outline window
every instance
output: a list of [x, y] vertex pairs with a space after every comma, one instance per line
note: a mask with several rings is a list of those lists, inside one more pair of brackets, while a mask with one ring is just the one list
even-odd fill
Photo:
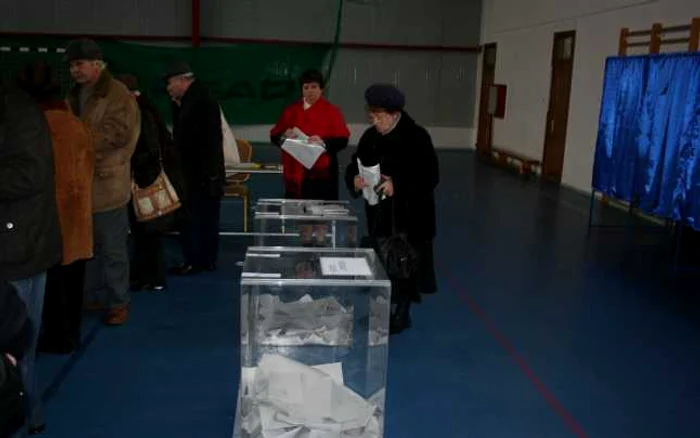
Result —
[[567, 36], [565, 37], [561, 37], [557, 39], [556, 55], [556, 59], [562, 61], [567, 61], [572, 59], [573, 55], [573, 50], [574, 36]]

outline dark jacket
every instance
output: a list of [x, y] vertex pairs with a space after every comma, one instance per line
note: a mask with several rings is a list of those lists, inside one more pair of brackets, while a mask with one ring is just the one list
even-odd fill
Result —
[[[180, 169], [180, 161], [176, 152], [172, 137], [154, 105], [144, 95], [139, 95], [136, 100], [139, 106], [141, 117], [141, 132], [133, 155], [131, 159], [131, 168], [134, 182], [142, 189], [154, 183], [162, 168], [176, 191], [180, 200], [184, 203], [184, 186]], [[171, 225], [172, 215], [162, 217], [145, 222], [137, 222], [133, 208], [133, 203], [129, 203], [129, 210], [132, 227], [141, 227], [143, 231], [149, 233], [167, 231]]]
[[161, 166], [176, 190], [181, 199], [184, 191], [181, 170], [181, 160], [175, 149], [173, 138], [155, 106], [144, 95], [138, 95], [137, 100], [141, 114], [141, 134], [131, 161], [134, 182], [141, 187], [145, 187], [153, 183], [161, 171]]
[[54, 182], [54, 166], [52, 144], [47, 122], [41, 109], [29, 96], [14, 87], [0, 87], [0, 280], [16, 280], [31, 277], [44, 271], [60, 262], [62, 255], [62, 247]]
[[9, 354], [19, 360], [23, 357], [30, 342], [31, 328], [30, 322], [27, 316], [25, 304], [19, 297], [14, 287], [5, 281], [0, 281], [0, 438], [7, 437], [20, 428], [23, 423], [26, 412], [25, 391], [19, 371], [5, 355]]
[[434, 191], [439, 181], [439, 172], [437, 156], [429, 133], [404, 112], [394, 129], [385, 135], [380, 134], [374, 127], [368, 128], [360, 139], [356, 152], [346, 170], [345, 176], [346, 184], [352, 196], [357, 197], [362, 194], [354, 190], [354, 178], [358, 173], [357, 158], [367, 167], [379, 163], [382, 174], [391, 177], [394, 187], [394, 196], [383, 201], [377, 206], [371, 206], [366, 203], [367, 225], [371, 234], [378, 236], [389, 236], [392, 231], [391, 219], [393, 211], [397, 231], [406, 233], [409, 240], [417, 242], [429, 240], [436, 236]]
[[141, 132], [131, 159], [131, 167], [133, 180], [141, 189], [150, 186], [156, 179], [160, 173], [161, 169], [160, 158], [160, 141], [158, 129], [154, 115], [144, 107], [144, 99], [140, 95], [137, 99], [141, 114]]
[[188, 90], [182, 98], [180, 105], [173, 105], [173, 136], [177, 151], [182, 160], [182, 174], [188, 198], [192, 194], [210, 196], [222, 196], [225, 182], [225, 175], [221, 118], [219, 104], [210, 93], [199, 81], [195, 81], [190, 86]]

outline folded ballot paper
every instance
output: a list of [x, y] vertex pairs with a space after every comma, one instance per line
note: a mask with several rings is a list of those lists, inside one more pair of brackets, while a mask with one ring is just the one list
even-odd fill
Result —
[[381, 170], [379, 164], [367, 167], [362, 164], [359, 158], [357, 160], [359, 176], [365, 180], [367, 186], [362, 189], [363, 196], [369, 205], [377, 205], [379, 202], [379, 195], [375, 192], [375, 188], [381, 181]]
[[[340, 347], [348, 347], [352, 345], [354, 336], [363, 334], [354, 334], [353, 305], [342, 306], [334, 297], [327, 297], [314, 300], [308, 295], [303, 296], [299, 301], [283, 302], [275, 295], [261, 295], [259, 299], [258, 317], [256, 323], [257, 342], [259, 345], [285, 347], [311, 345], [318, 345]], [[364, 328], [370, 347], [388, 344], [388, 327], [389, 313], [387, 300], [382, 297], [376, 297], [370, 301], [369, 325]], [[248, 327], [243, 325], [242, 343], [247, 344]], [[247, 306], [247, 297], [243, 297], [242, 306]]]
[[297, 128], [294, 128], [296, 138], [289, 138], [284, 141], [281, 148], [293, 157], [307, 169], [311, 169], [322, 154], [326, 151], [324, 145], [308, 142], [309, 137]]
[[352, 344], [353, 334], [353, 306], [343, 306], [333, 296], [314, 300], [307, 294], [298, 301], [288, 302], [283, 302], [276, 296], [266, 294], [259, 297], [258, 343], [262, 345], [285, 346], [317, 345], [338, 346], [348, 346]]
[[346, 207], [342, 205], [336, 204], [311, 204], [306, 206], [305, 207], [305, 212], [312, 215], [319, 216], [346, 216], [350, 214], [350, 210]]
[[317, 216], [347, 216], [351, 213], [347, 207], [340, 204], [330, 204], [321, 202], [309, 201], [308, 202], [298, 203], [286, 203], [282, 204], [281, 211], [281, 215], [300, 216], [308, 215]]
[[347, 437], [380, 438], [383, 420], [383, 389], [376, 396], [376, 400], [366, 400], [344, 385], [342, 365], [338, 363], [314, 366], [308, 366], [283, 356], [269, 354], [262, 357], [257, 368], [243, 368], [239, 393], [239, 410], [237, 414], [236, 436], [244, 438], [343, 438]]

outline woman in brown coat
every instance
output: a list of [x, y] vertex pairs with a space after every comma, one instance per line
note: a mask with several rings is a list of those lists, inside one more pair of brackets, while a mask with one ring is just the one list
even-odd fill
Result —
[[79, 346], [86, 261], [93, 257], [92, 190], [95, 156], [92, 136], [83, 122], [72, 114], [59, 96], [60, 88], [54, 81], [49, 67], [41, 62], [27, 67], [20, 74], [18, 84], [38, 102], [44, 111], [51, 133], [54, 152], [56, 196], [63, 248], [61, 263], [48, 271], [41, 335], [39, 343], [39, 351], [61, 354], [70, 353]]

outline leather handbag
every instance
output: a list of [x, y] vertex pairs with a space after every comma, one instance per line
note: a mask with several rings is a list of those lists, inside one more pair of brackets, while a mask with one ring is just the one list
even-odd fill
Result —
[[144, 188], [140, 188], [137, 184], [132, 181], [132, 199], [135, 217], [138, 222], [147, 222], [168, 215], [182, 206], [178, 195], [174, 187], [161, 167], [161, 172], [152, 184]]
[[[418, 255], [413, 245], [409, 242], [406, 233], [397, 231], [395, 220], [395, 199], [379, 202], [379, 209], [375, 218], [373, 229], [370, 237], [363, 240], [363, 245], [374, 249], [388, 276], [392, 279], [406, 279], [410, 278], [416, 274], [418, 270]], [[386, 203], [391, 203], [390, 213], [391, 217], [391, 236], [376, 237], [377, 224], [386, 210]]]

